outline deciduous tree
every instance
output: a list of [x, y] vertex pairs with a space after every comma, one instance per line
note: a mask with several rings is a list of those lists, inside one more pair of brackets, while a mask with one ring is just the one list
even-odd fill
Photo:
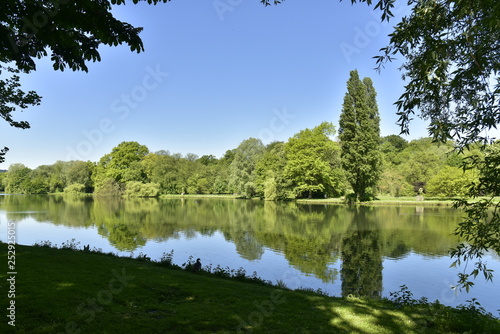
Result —
[[104, 184], [108, 185], [112, 183], [108, 181], [110, 179], [123, 187], [125, 182], [134, 179], [129, 175], [137, 175], [134, 170], [143, 166], [138, 163], [150, 152], [147, 147], [136, 142], [132, 141], [130, 142], [123, 142], [113, 148], [111, 152], [102, 157], [96, 167], [96, 171], [93, 175], [94, 183], [95, 187], [97, 188]]
[[285, 177], [289, 179], [292, 183], [292, 188], [296, 197], [306, 197], [310, 198], [314, 195], [339, 195], [343, 193], [343, 176], [340, 170], [339, 145], [329, 138], [334, 135], [335, 131], [333, 124], [328, 122], [324, 122], [312, 129], [306, 129], [301, 131], [289, 139], [285, 146], [287, 162], [284, 173]]
[[[500, 93], [500, 31], [499, 26], [500, 4], [494, 0], [465, 1], [459, 0], [415, 0], [407, 2], [411, 6], [411, 13], [403, 18], [395, 27], [388, 46], [382, 49], [383, 54], [376, 60], [381, 65], [397, 56], [402, 56], [404, 63], [401, 68], [407, 83], [404, 92], [396, 103], [398, 107], [399, 122], [404, 133], [409, 133], [409, 123], [414, 113], [430, 122], [429, 132], [434, 139], [444, 142], [452, 138], [456, 140], [459, 146], [466, 146], [480, 139], [487, 140], [485, 131], [495, 127], [500, 121], [499, 97]], [[395, 1], [385, 1], [391, 4]]]
[[267, 147], [261, 159], [257, 162], [255, 171], [256, 175], [256, 190], [257, 194], [267, 200], [284, 200], [292, 198], [290, 180], [284, 175], [284, 171], [287, 164], [287, 160], [285, 150], [285, 143], [281, 142], [271, 142]]
[[29, 176], [31, 171], [31, 169], [22, 164], [17, 163], [10, 165], [5, 181], [6, 183], [5, 189], [7, 193], [17, 193], [24, 194], [28, 193], [30, 185], [30, 180]]
[[245, 140], [236, 148], [234, 158], [229, 168], [230, 175], [229, 176], [229, 189], [235, 193], [248, 197], [252, 197], [255, 193], [255, 175], [254, 170], [257, 162], [264, 152], [265, 148], [260, 139], [250, 138]]

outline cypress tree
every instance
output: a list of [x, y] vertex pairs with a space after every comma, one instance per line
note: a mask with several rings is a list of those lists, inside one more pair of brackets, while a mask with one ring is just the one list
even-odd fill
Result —
[[339, 124], [339, 137], [341, 144], [341, 157], [342, 165], [346, 173], [347, 178], [354, 192], [354, 200], [367, 200], [370, 194], [367, 193], [368, 188], [375, 186], [379, 179], [381, 171], [381, 155], [379, 150], [380, 142], [380, 120], [376, 98], [376, 93], [370, 78], [365, 78], [361, 82], [357, 70], [352, 70], [347, 85], [347, 92], [344, 98]]

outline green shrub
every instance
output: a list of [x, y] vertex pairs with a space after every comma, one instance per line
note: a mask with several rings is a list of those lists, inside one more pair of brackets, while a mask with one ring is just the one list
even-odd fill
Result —
[[156, 183], [144, 183], [137, 181], [130, 181], [126, 183], [125, 195], [129, 197], [158, 197], [160, 190], [160, 185]]
[[478, 182], [478, 175], [477, 171], [467, 170], [464, 172], [461, 168], [448, 166], [444, 166], [435, 176], [431, 178], [427, 184], [427, 191], [428, 195], [443, 197], [448, 197], [463, 196], [467, 195], [469, 186], [473, 182]]
[[64, 194], [73, 195], [77, 195], [86, 193], [85, 192], [85, 185], [78, 183], [74, 183], [64, 188]]
[[122, 191], [119, 184], [115, 180], [111, 178], [107, 178], [102, 181], [97, 183], [95, 187], [94, 195], [99, 196], [120, 196], [122, 195]]

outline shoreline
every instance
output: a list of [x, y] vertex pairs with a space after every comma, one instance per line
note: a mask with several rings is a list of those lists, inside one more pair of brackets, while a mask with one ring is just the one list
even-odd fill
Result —
[[[431, 197], [427, 199], [417, 200], [413, 197], [397, 197], [380, 196], [380, 198], [370, 201], [351, 203], [346, 203], [343, 198], [314, 198], [310, 199], [304, 198], [290, 200], [268, 201], [270, 202], [281, 203], [294, 202], [298, 204], [339, 205], [360, 205], [371, 206], [394, 205], [415, 206], [419, 207], [424, 206], [431, 206], [452, 207], [458, 198], [441, 198]], [[169, 199], [216, 199], [239, 200], [266, 201], [264, 199], [256, 197], [254, 198], [244, 198], [238, 195], [224, 194], [165, 194], [157, 197], [127, 197], [123, 196], [117, 197], [123, 199], [138, 199], [142, 198]], [[39, 194], [18, 194], [0, 193], [0, 195], [5, 196], [74, 196], [61, 193]], [[91, 194], [83, 194], [77, 196], [84, 198], [110, 198], [108, 197], [96, 197]], [[471, 202], [491, 197], [481, 197], [473, 200], [469, 198]], [[500, 197], [495, 197], [493, 203], [500, 203]]]
[[[269, 201], [279, 203], [294, 202], [300, 204], [321, 204], [344, 205], [403, 205], [426, 206], [453, 206], [455, 199], [435, 199], [437, 198], [426, 199], [419, 201], [415, 200], [414, 197], [403, 197], [399, 198], [387, 197], [383, 197], [382, 199], [378, 199], [371, 201], [348, 204], [341, 198], [311, 199], [296, 199], [288, 201]], [[200, 194], [188, 194], [184, 195], [176, 194], [171, 194], [169, 195], [161, 195], [158, 199], [194, 199], [203, 198], [226, 199], [249, 200], [266, 201], [260, 198], [254, 198], [248, 199], [235, 195], [228, 195], [210, 194], [204, 195]]]

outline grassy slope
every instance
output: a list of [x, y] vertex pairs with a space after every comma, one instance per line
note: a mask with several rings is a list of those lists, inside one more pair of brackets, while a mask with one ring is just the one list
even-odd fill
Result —
[[[456, 310], [440, 306], [398, 307], [387, 301], [333, 298], [302, 291], [289, 291], [270, 286], [229, 279], [218, 278], [206, 273], [196, 273], [162, 267], [149, 262], [85, 252], [16, 245], [16, 333], [232, 333], [236, 332], [255, 333], [449, 333], [474, 329], [478, 332], [487, 332], [487, 327], [491, 327], [491, 333], [500, 333], [500, 321], [482, 317], [466, 318]], [[0, 325], [0, 333], [13, 333], [5, 316], [8, 303], [6, 287], [6, 269], [0, 273], [2, 321]], [[7, 264], [5, 244], [1, 244], [1, 257]]]

